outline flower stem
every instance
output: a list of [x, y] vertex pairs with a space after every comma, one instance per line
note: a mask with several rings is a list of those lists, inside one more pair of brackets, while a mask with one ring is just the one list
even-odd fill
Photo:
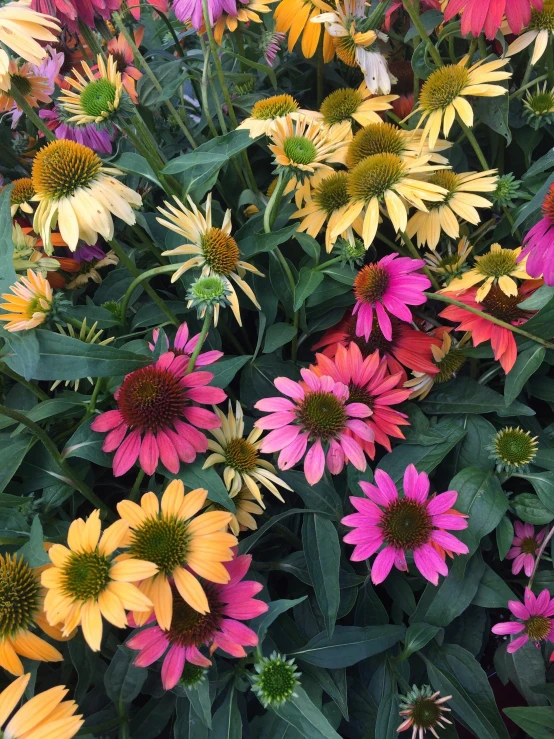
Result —
[[265, 209], [263, 222], [264, 224], [264, 232], [267, 233], [271, 232], [277, 216], [281, 200], [287, 183], [285, 178], [281, 172], [278, 177], [278, 181], [269, 201], [268, 202]]
[[144, 470], [140, 467], [138, 473], [129, 496], [129, 499], [135, 503], [138, 498], [140, 491], [140, 487], [144, 478], [145, 474]]
[[197, 344], [191, 356], [187, 367], [186, 374], [188, 374], [193, 371], [196, 360], [200, 353], [211, 326], [213, 315], [213, 311], [206, 311], [206, 313]]
[[437, 66], [443, 66], [443, 62], [440, 54], [432, 42], [422, 22], [421, 22], [416, 3], [411, 0], [404, 0], [404, 5], [410, 17], [410, 18], [422, 40], [426, 43], [429, 52]]
[[538, 84], [543, 81], [547, 79], [548, 75], [544, 74], [535, 78], [531, 81], [526, 83], [519, 87], [517, 91], [510, 95], [509, 99], [510, 101], [521, 96], [526, 90], [533, 86]]
[[27, 380], [14, 371], [3, 362], [0, 365], [0, 373], [5, 375], [11, 379], [27, 388], [32, 393], [41, 401], [49, 399], [48, 395], [38, 387], [38, 386]]
[[483, 169], [486, 170], [490, 169], [487, 161], [477, 140], [470, 127], [469, 128], [456, 111], [456, 117], [460, 126], [464, 132], [464, 133], [470, 142], [479, 161]]
[[[420, 260], [421, 256], [413, 242], [409, 237], [406, 232], [401, 231], [400, 234], [402, 240], [405, 245], [414, 258]], [[423, 267], [424, 272], [430, 281], [435, 290], [439, 290], [440, 286], [438, 282], [434, 276], [430, 271], [428, 267]]]
[[321, 271], [327, 268], [333, 264], [341, 261], [343, 257], [339, 256], [322, 263], [312, 269], [315, 271]]
[[167, 27], [174, 41], [175, 51], [182, 58], [186, 57], [180, 43], [179, 39], [173, 26], [170, 20], [164, 13], [157, 9], [156, 11], [157, 15], [161, 18]]
[[536, 553], [536, 557], [534, 565], [533, 570], [529, 579], [528, 586], [526, 586], [530, 589], [532, 589], [533, 582], [540, 563], [541, 558], [548, 544], [554, 535], [554, 526], [552, 526]]
[[121, 307], [121, 312], [125, 321], [130, 300], [135, 290], [143, 281], [147, 280], [156, 275], [161, 274], [175, 273], [176, 267], [175, 263], [153, 268], [147, 271], [138, 274], [129, 286], [124, 296]]
[[30, 120], [32, 121], [36, 128], [42, 132], [48, 141], [52, 141], [56, 140], [56, 136], [54, 134], [29, 104], [22, 93], [16, 88], [14, 83], [9, 90], [9, 95], [13, 98], [17, 105]]
[[324, 59], [323, 44], [325, 33], [321, 33], [317, 53], [317, 104], [318, 110], [323, 101], [324, 87]]

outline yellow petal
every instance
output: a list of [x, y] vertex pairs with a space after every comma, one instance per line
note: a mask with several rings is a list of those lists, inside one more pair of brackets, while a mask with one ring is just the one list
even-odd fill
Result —
[[12, 674], [19, 676], [23, 675], [23, 666], [12, 645], [9, 640], [0, 641], [0, 666]]
[[170, 629], [173, 609], [173, 597], [170, 585], [164, 574], [159, 574], [153, 581], [150, 596], [153, 603], [158, 624], [162, 629], [166, 630]]
[[29, 659], [40, 661], [47, 661], [51, 662], [60, 661], [64, 658], [61, 653], [47, 642], [29, 631], [21, 631], [13, 640], [13, 646], [18, 654]]
[[191, 491], [185, 496], [177, 515], [179, 518], [186, 519], [192, 518], [204, 505], [208, 494], [208, 491], [202, 488], [198, 488]]
[[201, 585], [195, 576], [183, 568], [177, 568], [173, 573], [175, 584], [182, 598], [195, 610], [202, 614], [208, 613], [210, 610], [206, 595]]
[[108, 588], [99, 595], [98, 604], [103, 617], [118, 628], [125, 628], [127, 625], [127, 617], [121, 600], [117, 597], [116, 593]]
[[141, 499], [141, 506], [145, 513], [149, 517], [157, 517], [159, 513], [159, 502], [157, 496], [152, 492], [148, 492], [143, 495]]
[[166, 517], [175, 516], [177, 515], [184, 499], [184, 486], [182, 480], [173, 480], [168, 486], [163, 494], [161, 502], [161, 508], [162, 512]]
[[100, 553], [106, 556], [112, 554], [117, 548], [121, 546], [129, 528], [128, 520], [122, 519], [115, 522], [106, 529], [103, 533], [99, 543], [99, 549]]
[[205, 536], [219, 531], [225, 528], [229, 523], [231, 516], [230, 512], [220, 511], [215, 511], [202, 514], [188, 523], [187, 529], [188, 533], [195, 536]]
[[146, 579], [155, 575], [158, 571], [158, 567], [153, 563], [147, 561], [136, 559], [128, 559], [121, 561], [117, 561], [110, 567], [110, 578], [115, 581], [128, 582], [133, 582]]
[[133, 528], [139, 527], [145, 520], [147, 516], [142, 508], [134, 502], [129, 500], [122, 500], [117, 505], [117, 509], [120, 516], [128, 521], [129, 525]]
[[20, 676], [10, 684], [0, 694], [0, 726], [3, 726], [24, 693], [31, 676], [31, 674], [30, 673]]
[[32, 729], [51, 713], [57, 704], [60, 703], [68, 692], [68, 690], [62, 686], [57, 686], [35, 696], [19, 709], [7, 726], [5, 730], [6, 737], [19, 737]]
[[84, 637], [92, 651], [99, 651], [102, 637], [102, 620], [100, 608], [97, 602], [93, 601], [88, 601], [83, 606], [81, 610], [81, 625]]

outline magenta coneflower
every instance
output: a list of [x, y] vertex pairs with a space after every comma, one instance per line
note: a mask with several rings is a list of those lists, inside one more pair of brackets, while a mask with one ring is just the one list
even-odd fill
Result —
[[405, 438], [399, 426], [410, 425], [406, 415], [390, 407], [401, 403], [409, 397], [410, 390], [401, 386], [404, 378], [404, 373], [389, 374], [387, 360], [380, 357], [377, 351], [365, 358], [356, 343], [351, 343], [348, 348], [338, 344], [334, 360], [323, 354], [316, 354], [317, 365], [310, 368], [318, 375], [328, 375], [338, 382], [344, 383], [349, 389], [349, 402], [358, 402], [367, 405], [372, 411], [372, 415], [365, 419], [364, 423], [370, 428], [374, 436], [374, 441], [359, 440], [364, 452], [372, 459], [375, 457], [375, 443], [379, 443], [391, 452], [390, 437]]
[[362, 441], [373, 441], [373, 431], [360, 419], [367, 418], [373, 412], [367, 405], [357, 402], [349, 403], [349, 388], [341, 382], [336, 382], [329, 376], [318, 376], [310, 370], [302, 369], [301, 373], [304, 383], [299, 383], [285, 377], [275, 378], [274, 386], [289, 398], [275, 397], [262, 399], [255, 404], [255, 408], [271, 413], [255, 422], [256, 428], [273, 430], [260, 442], [260, 451], [267, 453], [279, 451], [278, 466], [281, 470], [289, 470], [303, 457], [309, 443], [310, 447], [304, 461], [304, 474], [309, 484], [316, 484], [324, 474], [325, 463], [332, 474], [339, 474], [345, 463], [350, 462], [361, 471], [366, 470], [366, 461], [362, 446]]
[[[243, 581], [251, 562], [251, 555], [243, 555], [223, 564], [231, 576], [227, 585], [202, 583], [209, 603], [209, 612], [202, 614], [195, 610], [174, 591], [173, 615], [170, 629], [166, 631], [155, 625], [145, 629], [127, 641], [127, 646], [140, 651], [133, 664], [140, 667], [148, 667], [165, 654], [161, 672], [163, 688], [170, 691], [179, 681], [187, 662], [200, 667], [210, 667], [211, 661], [200, 651], [201, 647], [209, 648], [210, 655], [218, 648], [230, 655], [239, 658], [247, 656], [243, 646], [256, 646], [258, 642], [256, 633], [242, 622], [258, 616], [269, 609], [266, 603], [253, 597], [262, 590], [263, 584], [252, 581]], [[156, 622], [153, 616], [149, 622]]]
[[535, 555], [543, 540], [546, 532], [546, 527], [535, 534], [535, 528], [532, 524], [516, 521], [514, 525], [515, 533], [511, 548], [506, 556], [507, 560], [514, 560], [512, 564], [512, 572], [515, 576], [523, 569], [526, 576], [529, 577], [532, 573], [535, 561]]
[[415, 565], [421, 574], [434, 585], [438, 585], [438, 576], [449, 574], [445, 559], [445, 553], [468, 554], [468, 547], [444, 529], [461, 530], [467, 528], [466, 516], [452, 509], [458, 495], [457, 491], [447, 491], [428, 500], [429, 488], [429, 476], [424, 472], [418, 473], [414, 465], [410, 464], [405, 471], [403, 481], [404, 496], [400, 499], [395, 483], [387, 473], [379, 469], [375, 471], [375, 485], [361, 481], [360, 486], [368, 499], [353, 496], [349, 499], [358, 512], [344, 517], [342, 523], [355, 529], [344, 536], [344, 542], [356, 545], [350, 560], [363, 561], [373, 555], [384, 545], [371, 566], [371, 578], [374, 585], [383, 582], [389, 574], [393, 566], [407, 572], [406, 551], [412, 551]]
[[508, 601], [508, 607], [511, 612], [518, 620], [498, 623], [492, 627], [492, 632], [499, 635], [518, 634], [523, 632], [523, 634], [509, 643], [507, 647], [507, 653], [514, 653], [530, 640], [538, 647], [546, 640], [554, 642], [554, 598], [551, 600], [549, 591], [545, 589], [536, 597], [530, 589], [526, 587], [524, 597], [524, 603], [517, 601]]
[[218, 404], [227, 397], [222, 389], [207, 386], [213, 378], [212, 372], [196, 371], [186, 374], [189, 357], [176, 355], [172, 352], [165, 352], [154, 364], [128, 374], [115, 394], [118, 409], [105, 412], [96, 418], [90, 426], [95, 431], [108, 433], [102, 447], [105, 452], [116, 451], [113, 461], [113, 472], [116, 477], [124, 474], [139, 460], [141, 468], [150, 476], [154, 473], [160, 460], [170, 472], [178, 473], [181, 461], [188, 463], [194, 461], [197, 453], [206, 451], [208, 447], [207, 439], [199, 429], [212, 429], [220, 427], [221, 421], [215, 413], [191, 403]]
[[476, 39], [483, 30], [489, 39], [494, 39], [500, 27], [505, 13], [511, 31], [515, 34], [519, 34], [524, 26], [530, 22], [532, 8], [541, 10], [543, 6], [543, 0], [449, 0], [444, 17], [446, 21], [451, 20], [457, 13], [461, 13], [461, 29], [463, 36], [471, 33]]
[[[173, 9], [176, 17], [180, 22], [190, 21], [195, 30], [200, 30], [203, 25], [203, 4], [201, 0], [174, 0], [173, 5]], [[220, 17], [224, 11], [236, 17], [237, 13], [237, 0], [207, 0], [208, 11], [210, 22], [212, 26]]]
[[52, 109], [41, 109], [38, 114], [45, 122], [48, 128], [55, 133], [56, 138], [74, 141], [90, 148], [100, 154], [110, 155], [112, 152], [112, 143], [116, 136], [116, 128], [109, 122], [100, 128], [94, 123], [90, 124], [74, 125], [67, 121], [63, 121], [61, 109], [56, 106]]
[[432, 285], [427, 277], [415, 272], [425, 265], [424, 260], [416, 260], [391, 254], [386, 256], [376, 263], [363, 267], [354, 279], [354, 293], [357, 300], [352, 314], [357, 315], [356, 336], [364, 336], [367, 342], [372, 332], [374, 310], [380, 327], [385, 338], [390, 341], [392, 337], [392, 325], [389, 313], [406, 322], [412, 322], [412, 314], [407, 305], [420, 305], [426, 302], [426, 296], [422, 293]]
[[[185, 321], [178, 329], [172, 344], [169, 346], [169, 350], [177, 356], [186, 356], [188, 360], [193, 353], [197, 345], [200, 335], [199, 333], [189, 339], [189, 328]], [[195, 362], [195, 367], [206, 366], [212, 364], [224, 356], [223, 352], [215, 350], [200, 353]], [[152, 333], [153, 343], [149, 343], [149, 349], [153, 352], [159, 335], [159, 329], [154, 329]]]
[[523, 241], [524, 248], [518, 256], [517, 261], [521, 261], [528, 255], [526, 269], [528, 274], [533, 277], [543, 277], [546, 284], [550, 286], [554, 286], [554, 183], [552, 183], [544, 199], [542, 207], [543, 218], [528, 232]]

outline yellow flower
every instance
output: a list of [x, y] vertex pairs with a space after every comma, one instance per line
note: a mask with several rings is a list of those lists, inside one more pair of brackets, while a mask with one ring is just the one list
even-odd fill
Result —
[[0, 732], [4, 739], [70, 739], [75, 736], [84, 723], [81, 714], [74, 715], [79, 706], [72, 700], [63, 701], [68, 692], [64, 686], [57, 686], [36, 695], [19, 708], [8, 723], [4, 726], [22, 697], [32, 675], [28, 673], [19, 677], [0, 693]]
[[193, 268], [201, 269], [204, 276], [216, 275], [222, 278], [229, 293], [229, 301], [237, 322], [242, 325], [238, 300], [235, 290], [231, 282], [232, 279], [252, 301], [259, 310], [260, 306], [252, 290], [243, 278], [246, 270], [263, 277], [262, 273], [245, 261], [240, 260], [239, 246], [231, 235], [231, 210], [226, 210], [222, 228], [212, 227], [212, 196], [210, 192], [205, 203], [205, 217], [200, 211], [189, 196], [188, 200], [192, 210], [187, 209], [181, 201], [175, 197], [177, 207], [165, 201], [166, 210], [158, 206], [158, 209], [166, 218], [157, 218], [158, 222], [186, 239], [185, 243], [174, 249], [163, 252], [164, 255], [193, 255], [190, 259], [177, 266], [172, 278], [173, 283], [183, 274]]
[[451, 281], [449, 285], [441, 292], [458, 292], [463, 291], [475, 285], [482, 283], [476, 294], [476, 302], [482, 302], [490, 291], [493, 285], [497, 284], [502, 292], [508, 296], [517, 296], [518, 288], [514, 278], [523, 280], [532, 279], [526, 272], [527, 256], [517, 263], [517, 258], [522, 251], [522, 247], [515, 249], [503, 249], [500, 244], [494, 243], [487, 254], [475, 257], [475, 267], [461, 276]]
[[9, 312], [0, 316], [0, 321], [7, 321], [5, 328], [11, 332], [33, 329], [44, 322], [51, 310], [53, 301], [53, 290], [43, 275], [28, 268], [26, 277], [21, 277], [19, 281], [9, 287], [13, 294], [5, 293], [0, 296], [8, 302], [0, 304], [0, 308]]
[[[320, 24], [310, 22], [323, 11], [333, 11], [332, 6], [321, 0], [282, 0], [274, 11], [275, 25], [275, 31], [283, 33], [289, 33], [288, 42], [288, 50], [291, 51], [302, 34], [301, 50], [305, 58], [311, 58], [315, 53], [318, 47], [323, 29]], [[325, 62], [330, 62], [334, 55], [334, 45], [332, 37], [323, 30], [323, 57]]]
[[34, 197], [35, 193], [33, 183], [31, 178], [20, 178], [12, 182], [13, 188], [11, 192], [10, 198], [11, 216], [14, 217], [20, 208], [23, 213], [30, 214], [34, 211], [29, 201]]
[[239, 22], [247, 23], [251, 22], [262, 23], [262, 19], [257, 13], [268, 13], [272, 10], [267, 6], [278, 0], [241, 0], [238, 6], [236, 15], [228, 13], [224, 11], [216, 23], [213, 29], [214, 37], [218, 44], [221, 44], [225, 27], [231, 32], [235, 32]]
[[392, 109], [391, 101], [398, 99], [398, 95], [373, 95], [368, 89], [365, 80], [357, 89], [351, 88], [342, 88], [334, 91], [323, 100], [319, 111], [322, 116], [324, 124], [331, 125], [345, 121], [355, 121], [362, 126], [374, 123], [380, 124], [382, 120], [378, 113]]
[[48, 79], [37, 74], [32, 63], [24, 61], [21, 65], [16, 61], [12, 59], [9, 63], [8, 70], [8, 76], [3, 79], [4, 88], [0, 82], [0, 112], [6, 112], [11, 111], [15, 103], [14, 98], [10, 95], [9, 91], [14, 88], [21, 93], [28, 105], [34, 108], [39, 107], [40, 102], [47, 103], [51, 102], [50, 89], [51, 91], [51, 84]]
[[64, 90], [57, 101], [65, 111], [72, 116], [66, 120], [77, 125], [83, 125], [93, 123], [98, 124], [113, 116], [119, 107], [123, 93], [122, 75], [118, 68], [117, 60], [113, 55], [109, 55], [106, 64], [100, 53], [97, 58], [97, 71], [92, 71], [86, 62], [80, 62], [86, 76], [84, 78], [75, 68], [73, 72], [75, 79], [65, 76], [65, 80], [74, 90]]
[[[209, 512], [196, 516], [204, 505], [207, 497], [207, 490], [197, 489], [185, 495], [183, 483], [176, 479], [168, 485], [161, 499], [161, 506], [155, 494], [150, 492], [142, 496], [140, 505], [128, 500], [121, 501], [117, 507], [120, 517], [131, 527], [130, 536], [127, 542], [129, 555], [155, 563], [159, 572], [144, 578], [139, 587], [143, 594], [151, 600], [158, 624], [163, 629], [170, 629], [173, 610], [173, 600], [169, 578], [173, 578], [175, 586], [182, 597], [192, 608], [202, 614], [208, 613], [210, 609], [204, 589], [195, 575], [216, 583], [226, 584], [231, 577], [222, 563], [233, 560], [232, 547], [237, 544], [236, 537], [224, 531], [230, 522], [231, 514], [227, 511]], [[140, 612], [132, 614], [139, 626], [147, 620], [149, 613]]]
[[504, 95], [508, 92], [507, 88], [493, 83], [508, 79], [512, 76], [510, 72], [498, 71], [510, 62], [509, 58], [498, 59], [488, 62], [481, 60], [467, 69], [468, 57], [464, 57], [456, 64], [445, 65], [435, 70], [424, 83], [420, 93], [419, 104], [410, 115], [421, 112], [421, 116], [416, 128], [420, 128], [425, 122], [421, 143], [429, 139], [429, 146], [433, 148], [439, 136], [442, 127], [443, 133], [447, 138], [457, 115], [465, 125], [472, 128], [474, 117], [473, 110], [466, 96], [493, 97]]
[[53, 17], [30, 9], [31, 0], [21, 0], [17, 2], [12, 2], [0, 7], [0, 42], [24, 59], [38, 66], [47, 54], [46, 49], [37, 42], [55, 43], [60, 31], [59, 22]]
[[249, 131], [250, 138], [256, 138], [259, 136], [269, 134], [276, 121], [288, 116], [295, 119], [302, 115], [318, 118], [319, 114], [306, 110], [301, 110], [298, 102], [290, 94], [280, 94], [261, 99], [254, 104], [250, 112], [250, 116], [240, 123], [237, 129], [245, 129]]
[[454, 378], [467, 359], [461, 350], [471, 336], [467, 332], [460, 341], [453, 343], [449, 332], [445, 331], [442, 337], [442, 346], [431, 345], [434, 363], [438, 366], [438, 373], [430, 374], [424, 372], [412, 371], [413, 378], [404, 383], [404, 387], [412, 388], [411, 400], [418, 398], [422, 400], [429, 394], [435, 383], [442, 384]]
[[209, 430], [216, 440], [208, 440], [208, 448], [213, 452], [205, 461], [203, 469], [219, 464], [224, 464], [223, 479], [231, 497], [237, 495], [245, 485], [257, 500], [264, 508], [259, 488], [260, 484], [266, 488], [282, 502], [285, 502], [276, 486], [276, 484], [292, 492], [290, 487], [276, 475], [274, 466], [259, 456], [260, 437], [263, 433], [262, 429], [253, 428], [248, 437], [244, 438], [244, 421], [243, 412], [239, 402], [237, 402], [235, 415], [229, 402], [228, 416], [224, 414], [220, 409], [214, 406], [214, 410], [221, 421], [221, 428]]
[[478, 224], [481, 219], [476, 208], [492, 208], [492, 202], [475, 193], [490, 192], [495, 192], [498, 180], [497, 169], [480, 172], [472, 172], [460, 174], [447, 170], [440, 171], [429, 178], [429, 182], [441, 186], [447, 190], [447, 194], [443, 202], [429, 205], [429, 212], [418, 212], [413, 215], [408, 223], [406, 231], [410, 238], [416, 235], [418, 246], [427, 245], [434, 250], [438, 244], [443, 230], [451, 239], [458, 239], [460, 235], [459, 230], [459, 221], [466, 221], [474, 225]]
[[65, 140], [55, 140], [40, 150], [34, 160], [32, 171], [32, 178], [36, 193], [33, 200], [40, 201], [34, 216], [33, 229], [42, 237], [47, 254], [52, 252], [51, 232], [58, 222], [60, 234], [71, 250], [75, 250], [80, 238], [90, 245], [97, 243], [99, 233], [108, 241], [113, 238], [114, 228], [112, 214], [131, 225], [135, 223], [136, 217], [133, 209], [142, 206], [141, 196], [120, 182], [113, 175], [123, 174], [117, 169], [103, 166], [102, 161], [93, 150], [76, 142]]
[[41, 578], [42, 584], [48, 590], [44, 602], [46, 617], [51, 625], [63, 624], [63, 636], [70, 634], [80, 623], [85, 640], [94, 652], [100, 649], [103, 628], [102, 617], [118, 628], [125, 628], [127, 624], [126, 609], [141, 612], [149, 612], [153, 603], [132, 583], [145, 580], [155, 575], [159, 568], [154, 563], [135, 558], [114, 557], [114, 553], [124, 542], [129, 527], [126, 521], [118, 520], [101, 534], [100, 511], [94, 510], [86, 521], [80, 518], [73, 521], [68, 530], [68, 547], [56, 543], [47, 551], [53, 566], [44, 571]]

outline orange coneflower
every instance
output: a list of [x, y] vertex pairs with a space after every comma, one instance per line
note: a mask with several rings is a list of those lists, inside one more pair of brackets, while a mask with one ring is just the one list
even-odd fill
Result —
[[44, 322], [51, 310], [53, 302], [53, 294], [51, 286], [41, 274], [28, 268], [27, 275], [9, 287], [13, 294], [5, 293], [0, 296], [7, 302], [0, 304], [0, 308], [9, 312], [0, 316], [0, 321], [7, 321], [5, 327], [7, 331], [12, 332], [31, 329], [35, 328]]
[[[142, 73], [134, 66], [134, 56], [133, 51], [122, 33], [111, 39], [107, 47], [107, 51], [115, 58], [117, 70], [121, 75], [123, 86], [133, 103], [138, 104], [138, 98], [135, 83], [142, 77]], [[141, 45], [145, 30], [142, 26], [134, 30], [134, 40], [137, 47]]]
[[289, 33], [288, 40], [288, 50], [292, 51], [298, 39], [302, 35], [301, 49], [304, 56], [309, 59], [314, 55], [318, 47], [322, 31], [323, 33], [323, 55], [325, 63], [331, 61], [336, 51], [332, 37], [322, 27], [320, 23], [311, 23], [312, 19], [324, 12], [332, 12], [334, 8], [322, 0], [281, 0], [274, 13], [276, 32]]

